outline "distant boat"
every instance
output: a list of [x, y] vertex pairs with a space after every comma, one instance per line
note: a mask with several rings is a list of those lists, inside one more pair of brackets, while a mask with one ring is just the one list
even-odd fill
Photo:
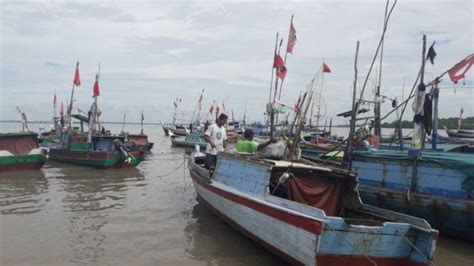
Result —
[[0, 172], [17, 170], [40, 169], [44, 164], [46, 160], [46, 154], [38, 145], [38, 135], [35, 133], [5, 133], [0, 135]]
[[173, 146], [179, 147], [190, 148], [194, 149], [196, 145], [199, 145], [201, 150], [205, 150], [207, 146], [207, 142], [202, 138], [202, 133], [200, 132], [194, 132], [184, 137], [185, 138], [172, 135], [171, 136], [171, 141]]
[[154, 143], [148, 141], [148, 136], [145, 134], [126, 134], [126, 145], [129, 146], [135, 146], [137, 147], [139, 151], [150, 152], [154, 145]]
[[431, 228], [425, 220], [363, 204], [357, 192], [355, 175], [347, 171], [296, 162], [267, 160], [252, 156], [242, 156], [224, 153], [219, 153], [216, 168], [212, 175], [203, 167], [204, 157], [191, 157], [188, 162], [190, 174], [199, 200], [218, 216], [241, 232], [292, 264], [317, 265], [431, 265], [439, 231]]
[[465, 139], [474, 139], [474, 133], [473, 131], [461, 130], [456, 130], [458, 131], [448, 129], [445, 125], [444, 128], [446, 132], [450, 138]]
[[69, 143], [64, 145], [63, 147], [51, 147], [49, 150], [49, 158], [59, 161], [75, 164], [103, 168], [114, 168], [133, 167], [138, 165], [144, 158], [144, 152], [139, 150], [134, 150], [128, 151], [124, 144], [124, 136], [104, 136], [100, 135], [92, 137], [92, 145], [87, 143], [87, 135], [83, 134], [72, 134]]

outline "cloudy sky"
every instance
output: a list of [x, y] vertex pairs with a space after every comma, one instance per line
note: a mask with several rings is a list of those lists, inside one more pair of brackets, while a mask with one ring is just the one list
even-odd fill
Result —
[[[262, 120], [269, 89], [275, 35], [278, 30], [284, 39], [285, 47], [291, 13], [295, 15], [294, 22], [298, 39], [293, 55], [289, 55], [287, 61], [288, 72], [283, 89], [282, 101], [291, 105], [321, 66], [323, 59], [332, 68], [332, 73], [325, 75], [323, 92], [326, 116], [331, 117], [350, 108], [354, 56], [356, 41], [360, 39], [359, 68], [360, 84], [367, 72], [381, 34], [385, 5], [385, 1], [321, 1], [309, 3], [286, 1], [273, 2], [163, 1], [25, 1], [1, 0], [0, 119], [20, 119], [14, 107], [19, 105], [31, 120], [46, 120], [52, 116], [52, 98], [56, 89], [59, 102], [69, 100], [75, 64], [79, 59], [82, 84], [76, 91], [76, 106], [86, 110], [92, 101], [92, 88], [99, 61], [101, 66], [99, 105], [103, 111], [103, 120], [120, 121], [125, 111], [129, 120], [139, 121], [140, 111], [144, 109], [146, 122], [170, 121], [173, 113], [173, 101], [176, 97], [183, 98], [179, 109], [180, 117], [190, 118], [200, 91], [205, 88], [203, 109], [208, 110], [212, 101], [225, 102], [228, 109], [232, 108], [236, 118], [242, 118], [245, 109], [249, 120]], [[437, 55], [434, 66], [427, 64], [426, 79], [431, 80], [474, 51], [474, 1], [399, 1], [393, 12], [386, 35], [382, 81], [382, 94], [400, 99], [407, 96], [415, 80], [421, 61], [422, 35], [426, 33], [429, 45], [435, 40]], [[446, 79], [441, 86], [440, 111], [442, 117], [457, 116], [462, 106], [467, 116], [474, 116], [474, 82], [472, 69], [465, 82], [455, 86]], [[386, 113], [391, 107], [387, 101], [381, 109]], [[366, 89], [370, 94], [375, 86], [371, 85]], [[338, 119], [336, 123], [346, 123], [344, 119]], [[371, 76], [369, 84], [376, 83]]]

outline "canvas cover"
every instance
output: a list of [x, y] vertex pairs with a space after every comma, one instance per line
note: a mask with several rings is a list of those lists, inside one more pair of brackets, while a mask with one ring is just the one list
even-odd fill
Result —
[[0, 150], [4, 150], [8, 151], [14, 155], [18, 156], [22, 155], [26, 155], [33, 149], [38, 148], [38, 142], [36, 134], [0, 134]]
[[[307, 171], [295, 171], [293, 177], [288, 181], [286, 193], [287, 199], [314, 207], [324, 210], [327, 216], [338, 216], [343, 206], [344, 200], [347, 194], [353, 186], [353, 181], [343, 177], [338, 177], [331, 173], [315, 171], [311, 172]], [[280, 176], [285, 172], [276, 173], [276, 176]]]

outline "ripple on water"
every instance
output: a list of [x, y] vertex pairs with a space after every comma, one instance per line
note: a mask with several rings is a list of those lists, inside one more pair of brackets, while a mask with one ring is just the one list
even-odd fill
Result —
[[47, 194], [49, 187], [48, 182], [43, 172], [35, 170], [36, 171], [16, 171], [0, 173], [0, 212], [4, 215], [18, 215], [35, 213], [40, 211], [45, 206], [47, 201], [48, 201]]

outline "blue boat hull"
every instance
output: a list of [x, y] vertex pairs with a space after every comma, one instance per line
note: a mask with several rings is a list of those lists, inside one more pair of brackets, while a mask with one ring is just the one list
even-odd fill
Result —
[[438, 165], [419, 165], [418, 170], [418, 177], [416, 181], [416, 186], [412, 187], [412, 181], [413, 171], [412, 162], [388, 161], [356, 161], [353, 162], [353, 169], [359, 173], [359, 190], [363, 201], [368, 204], [426, 219], [429, 223], [441, 233], [474, 242], [474, 202], [471, 191], [461, 189], [461, 184], [465, 176], [463, 172]]

